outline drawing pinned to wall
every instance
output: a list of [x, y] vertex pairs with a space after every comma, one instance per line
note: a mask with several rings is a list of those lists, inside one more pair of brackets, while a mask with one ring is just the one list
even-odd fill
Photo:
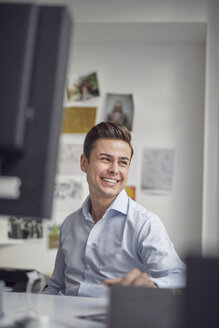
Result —
[[70, 102], [76, 102], [89, 100], [93, 98], [100, 96], [99, 87], [97, 73], [95, 72], [92, 73], [84, 76], [71, 76], [67, 77], [66, 81], [67, 101]]
[[97, 108], [95, 107], [67, 107], [65, 108], [64, 109], [64, 114], [62, 128], [62, 133], [86, 133], [95, 125], [96, 117], [96, 112]]
[[171, 192], [173, 183], [174, 156], [174, 149], [147, 149], [149, 148], [143, 150], [142, 165], [142, 169], [141, 188], [143, 192], [154, 194], [166, 194]]
[[131, 131], [133, 131], [132, 130], [134, 111], [133, 96], [130, 94], [124, 95], [126, 94], [121, 94], [107, 93], [106, 95], [105, 108], [105, 120], [111, 122], [118, 122], [124, 125]]
[[8, 238], [11, 239], [32, 239], [30, 240], [37, 239], [42, 239], [43, 237], [43, 224], [42, 220], [35, 218], [17, 217], [13, 216], [9, 216], [8, 219]]
[[52, 223], [54, 224], [49, 224], [47, 227], [47, 232], [48, 244], [48, 248], [50, 249], [54, 249], [58, 248], [59, 242], [60, 225], [61, 224]]
[[66, 175], [70, 174], [75, 175], [81, 175], [82, 173], [81, 169], [80, 168], [80, 157], [83, 151], [83, 145], [81, 144], [75, 144], [71, 142], [65, 142], [67, 141], [60, 143], [57, 167], [57, 173], [60, 174]]
[[64, 211], [68, 213], [72, 212], [77, 209], [78, 209], [78, 205], [82, 202], [84, 194], [84, 190], [83, 185], [82, 178], [77, 176], [70, 176], [64, 175], [66, 176], [57, 176], [56, 179], [54, 191], [54, 209], [57, 211]]
[[127, 186], [126, 185], [125, 190], [128, 196], [129, 197], [134, 200], [136, 199], [136, 187], [134, 186]]

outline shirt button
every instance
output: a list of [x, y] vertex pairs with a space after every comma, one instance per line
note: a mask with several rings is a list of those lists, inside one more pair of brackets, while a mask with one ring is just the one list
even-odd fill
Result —
[[88, 270], [90, 269], [90, 265], [88, 264], [84, 267]]

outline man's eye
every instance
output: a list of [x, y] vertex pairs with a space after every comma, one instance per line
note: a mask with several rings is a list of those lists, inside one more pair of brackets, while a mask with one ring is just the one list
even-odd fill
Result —
[[104, 161], [109, 161], [109, 158], [105, 157], [100, 159]]
[[127, 166], [129, 164], [125, 161], [120, 161], [120, 164], [123, 166]]

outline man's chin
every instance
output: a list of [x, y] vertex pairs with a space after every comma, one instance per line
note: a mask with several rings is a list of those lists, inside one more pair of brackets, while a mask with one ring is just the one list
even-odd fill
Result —
[[108, 191], [104, 190], [103, 195], [107, 198], [113, 198], [117, 197], [117, 196], [120, 192], [122, 190], [112, 190], [114, 191], [110, 190]]

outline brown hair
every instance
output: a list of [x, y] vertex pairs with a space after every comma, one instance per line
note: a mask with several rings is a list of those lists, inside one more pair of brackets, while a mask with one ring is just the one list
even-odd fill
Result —
[[131, 159], [133, 155], [133, 149], [131, 143], [131, 135], [128, 129], [123, 125], [119, 123], [107, 122], [101, 122], [93, 127], [87, 134], [85, 138], [83, 148], [83, 152], [87, 159], [89, 160], [90, 154], [95, 144], [96, 140], [101, 139], [99, 138], [117, 139], [122, 140], [128, 143], [131, 149]]

